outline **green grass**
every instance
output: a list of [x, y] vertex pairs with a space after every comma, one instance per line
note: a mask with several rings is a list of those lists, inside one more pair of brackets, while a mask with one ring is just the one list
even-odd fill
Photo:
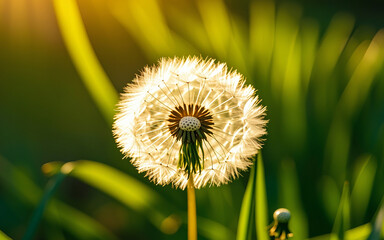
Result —
[[[352, 120], [366, 100], [371, 87], [380, 71], [384, 59], [382, 33], [378, 31], [366, 49], [356, 48], [349, 56], [346, 51], [354, 26], [354, 18], [347, 14], [337, 14], [319, 41], [317, 23], [302, 27], [302, 9], [296, 5], [287, 5], [276, 7], [272, 1], [255, 2], [251, 9], [250, 42], [246, 41], [242, 28], [243, 20], [238, 21], [230, 14], [222, 0], [209, 1], [197, 1], [197, 10], [201, 17], [190, 20], [190, 26], [200, 26], [202, 37], [210, 42], [207, 52], [245, 72], [256, 87], [260, 84], [266, 91], [263, 95], [270, 93], [270, 98], [265, 101], [273, 113], [270, 117], [273, 123], [269, 127], [282, 129], [283, 144], [294, 148], [285, 157], [295, 158], [309, 145], [305, 141], [306, 136], [311, 136], [306, 110], [309, 101], [320, 124], [327, 121], [330, 126], [325, 148], [324, 173], [339, 184], [347, 179], [350, 142], [352, 134]], [[118, 1], [112, 4], [112, 11], [116, 17], [132, 35], [151, 59], [166, 55], [178, 55], [190, 49], [192, 53], [199, 49], [199, 45], [193, 47], [195, 38], [186, 46], [182, 33], [172, 32], [172, 23], [177, 19], [168, 19], [157, 1], [149, 0], [142, 2], [129, 1], [125, 3]], [[256, 222], [257, 235], [259, 239], [267, 239], [264, 228], [267, 224], [267, 204], [262, 159], [257, 160], [257, 174], [252, 170], [249, 183], [245, 193], [238, 229], [238, 239], [249, 239], [252, 235], [251, 222]], [[281, 181], [279, 185], [281, 196], [279, 204], [289, 208], [293, 212], [292, 229], [298, 239], [305, 239], [308, 235], [308, 226], [310, 222], [307, 218], [302, 200], [298, 173], [293, 161], [279, 159], [283, 163], [278, 174]], [[345, 184], [337, 212], [329, 214], [335, 216], [333, 235], [343, 239], [344, 234], [350, 227], [350, 207], [349, 188]], [[373, 176], [363, 172], [368, 167], [363, 167], [355, 185], [354, 199], [365, 206], [356, 216], [363, 218], [368, 199], [358, 199], [356, 191], [362, 193], [362, 177]], [[132, 200], [128, 194], [121, 194], [124, 190], [112, 185], [105, 185], [101, 190], [117, 198], [125, 197]], [[337, 93], [338, 86], [334, 79], [336, 74], [345, 77], [348, 84]], [[62, 28], [70, 50], [76, 34], [65, 34], [65, 24]], [[328, 103], [334, 105], [335, 115], [329, 115]], [[96, 102], [104, 102], [102, 94], [95, 93]], [[256, 211], [256, 220], [252, 219], [252, 208]], [[151, 200], [142, 200], [151, 207]], [[311, 92], [312, 86], [316, 88], [312, 97]], [[148, 16], [156, 21], [147, 22]], [[152, 217], [156, 215], [156, 211], [151, 211]], [[343, 68], [346, 61], [349, 69]], [[95, 70], [99, 70], [100, 66], [94, 65]], [[371, 177], [367, 184], [375, 181]], [[279, 135], [271, 130], [271, 135]], [[260, 76], [260, 80], [252, 76]], [[89, 88], [90, 94], [95, 92]], [[371, 167], [365, 171], [373, 171]]]
[[[180, 56], [192, 54], [213, 57], [242, 72], [249, 83], [255, 86], [268, 109], [268, 134], [264, 143], [263, 158], [259, 154], [250, 173], [226, 187], [197, 191], [198, 209], [198, 229], [200, 239], [235, 239], [242, 240], [255, 239], [268, 239], [266, 228], [275, 209], [282, 207], [289, 208], [292, 214], [291, 229], [296, 239], [346, 239], [350, 240], [383, 239], [384, 153], [382, 149], [384, 138], [383, 110], [384, 94], [384, 30], [367, 31], [348, 13], [337, 13], [326, 25], [308, 17], [305, 10], [296, 4], [277, 4], [271, 0], [253, 1], [249, 7], [249, 19], [236, 13], [222, 0], [207, 1], [199, 0], [188, 3], [169, 3], [154, 0], [136, 1], [114, 0], [105, 5], [103, 12], [113, 19], [112, 23], [130, 37], [150, 65], [162, 56]], [[45, 172], [53, 174], [61, 171], [105, 194], [108, 201], [116, 200], [130, 212], [146, 219], [137, 223], [138, 229], [151, 229], [153, 225], [158, 231], [145, 233], [147, 238], [176, 239], [186, 235], [186, 218], [184, 192], [169, 188], [156, 187], [137, 174], [117, 170], [122, 164], [111, 161], [111, 165], [97, 162], [80, 160], [63, 164], [54, 161], [44, 166]], [[54, 8], [62, 38], [73, 63], [95, 105], [104, 116], [110, 130], [118, 95], [101, 62], [107, 62], [96, 53], [92, 44], [96, 41], [87, 34], [86, 20], [88, 5], [77, 6], [76, 1], [54, 0]], [[35, 180], [5, 159], [0, 158], [0, 177], [8, 198], [18, 199], [20, 205], [29, 208], [40, 206], [37, 211], [43, 222], [59, 226], [61, 231], [77, 239], [117, 239], [118, 231], [108, 230], [90, 216], [55, 198], [42, 198], [43, 192]], [[49, 230], [36, 227], [38, 237], [49, 236]], [[62, 191], [70, 183], [63, 181], [56, 191]], [[0, 232], [0, 239], [7, 239], [6, 235]], [[94, 151], [113, 151], [109, 149], [98, 149]], [[226, 211], [214, 211], [215, 207]]]

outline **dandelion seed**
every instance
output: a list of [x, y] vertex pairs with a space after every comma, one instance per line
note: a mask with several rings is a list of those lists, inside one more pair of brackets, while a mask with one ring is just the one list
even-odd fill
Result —
[[261, 148], [260, 138], [265, 134], [265, 107], [261, 106], [252, 86], [246, 86], [243, 76], [235, 71], [229, 71], [224, 63], [216, 63], [211, 59], [204, 60], [196, 57], [161, 59], [157, 66], [147, 67], [127, 86], [119, 104], [119, 113], [115, 116], [114, 131], [117, 143], [126, 157], [130, 157], [133, 164], [141, 172], [145, 172], [147, 176], [157, 184], [172, 184], [183, 189], [187, 186], [189, 177], [192, 176], [196, 189], [208, 185], [221, 185], [238, 176], [239, 172], [247, 169], [252, 163], [251, 159]]

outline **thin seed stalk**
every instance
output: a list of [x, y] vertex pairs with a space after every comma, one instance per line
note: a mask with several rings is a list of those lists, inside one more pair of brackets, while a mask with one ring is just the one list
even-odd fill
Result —
[[188, 212], [188, 240], [197, 240], [197, 229], [196, 210], [196, 205], [195, 190], [193, 178], [193, 174], [192, 173], [189, 177], [187, 189]]

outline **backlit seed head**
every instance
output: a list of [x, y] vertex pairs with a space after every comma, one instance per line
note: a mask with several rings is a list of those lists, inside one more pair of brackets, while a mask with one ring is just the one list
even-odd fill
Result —
[[162, 58], [156, 66], [147, 67], [126, 87], [121, 99], [113, 127], [117, 143], [124, 155], [129, 158], [139, 172], [145, 172], [147, 176], [157, 184], [171, 184], [182, 189], [186, 188], [189, 176], [193, 176], [196, 189], [208, 185], [220, 185], [226, 183], [239, 176], [240, 172], [248, 169], [253, 163], [252, 159], [261, 147], [261, 138], [266, 132], [265, 107], [261, 106], [255, 90], [252, 86], [246, 85], [244, 77], [236, 71], [228, 70], [225, 63], [217, 63], [211, 59], [203, 59], [196, 56], [186, 58]]

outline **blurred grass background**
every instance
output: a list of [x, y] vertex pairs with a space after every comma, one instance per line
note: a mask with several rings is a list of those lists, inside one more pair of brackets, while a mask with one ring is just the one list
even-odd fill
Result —
[[[264, 145], [263, 160], [268, 209], [264, 209], [270, 220], [274, 209], [287, 206], [292, 212], [291, 228], [298, 240], [334, 232], [342, 240], [345, 230], [358, 227], [369, 233], [366, 223], [374, 223], [384, 195], [384, 30], [383, 4], [378, 1], [302, 1], [245, 1], [197, 0], [193, 1], [127, 0], [66, 1], [60, 0], [0, 0], [0, 230], [14, 239], [22, 238], [50, 177], [62, 164], [71, 173], [58, 188], [53, 201], [49, 204], [36, 234], [39, 239], [184, 239], [186, 235], [186, 195], [184, 191], [154, 185], [135, 170], [127, 160], [122, 160], [111, 133], [113, 106], [119, 92], [145, 65], [154, 63], [162, 56], [198, 55], [212, 57], [243, 73], [249, 83], [254, 85], [268, 110], [268, 134]], [[197, 190], [197, 207], [200, 239], [236, 239], [240, 211], [249, 176], [247, 171], [241, 178], [226, 186]], [[264, 200], [258, 198], [262, 193], [262, 164], [251, 178], [256, 181], [256, 205], [249, 208], [259, 212]], [[344, 236], [349, 239], [367, 239], [352, 233]]]

